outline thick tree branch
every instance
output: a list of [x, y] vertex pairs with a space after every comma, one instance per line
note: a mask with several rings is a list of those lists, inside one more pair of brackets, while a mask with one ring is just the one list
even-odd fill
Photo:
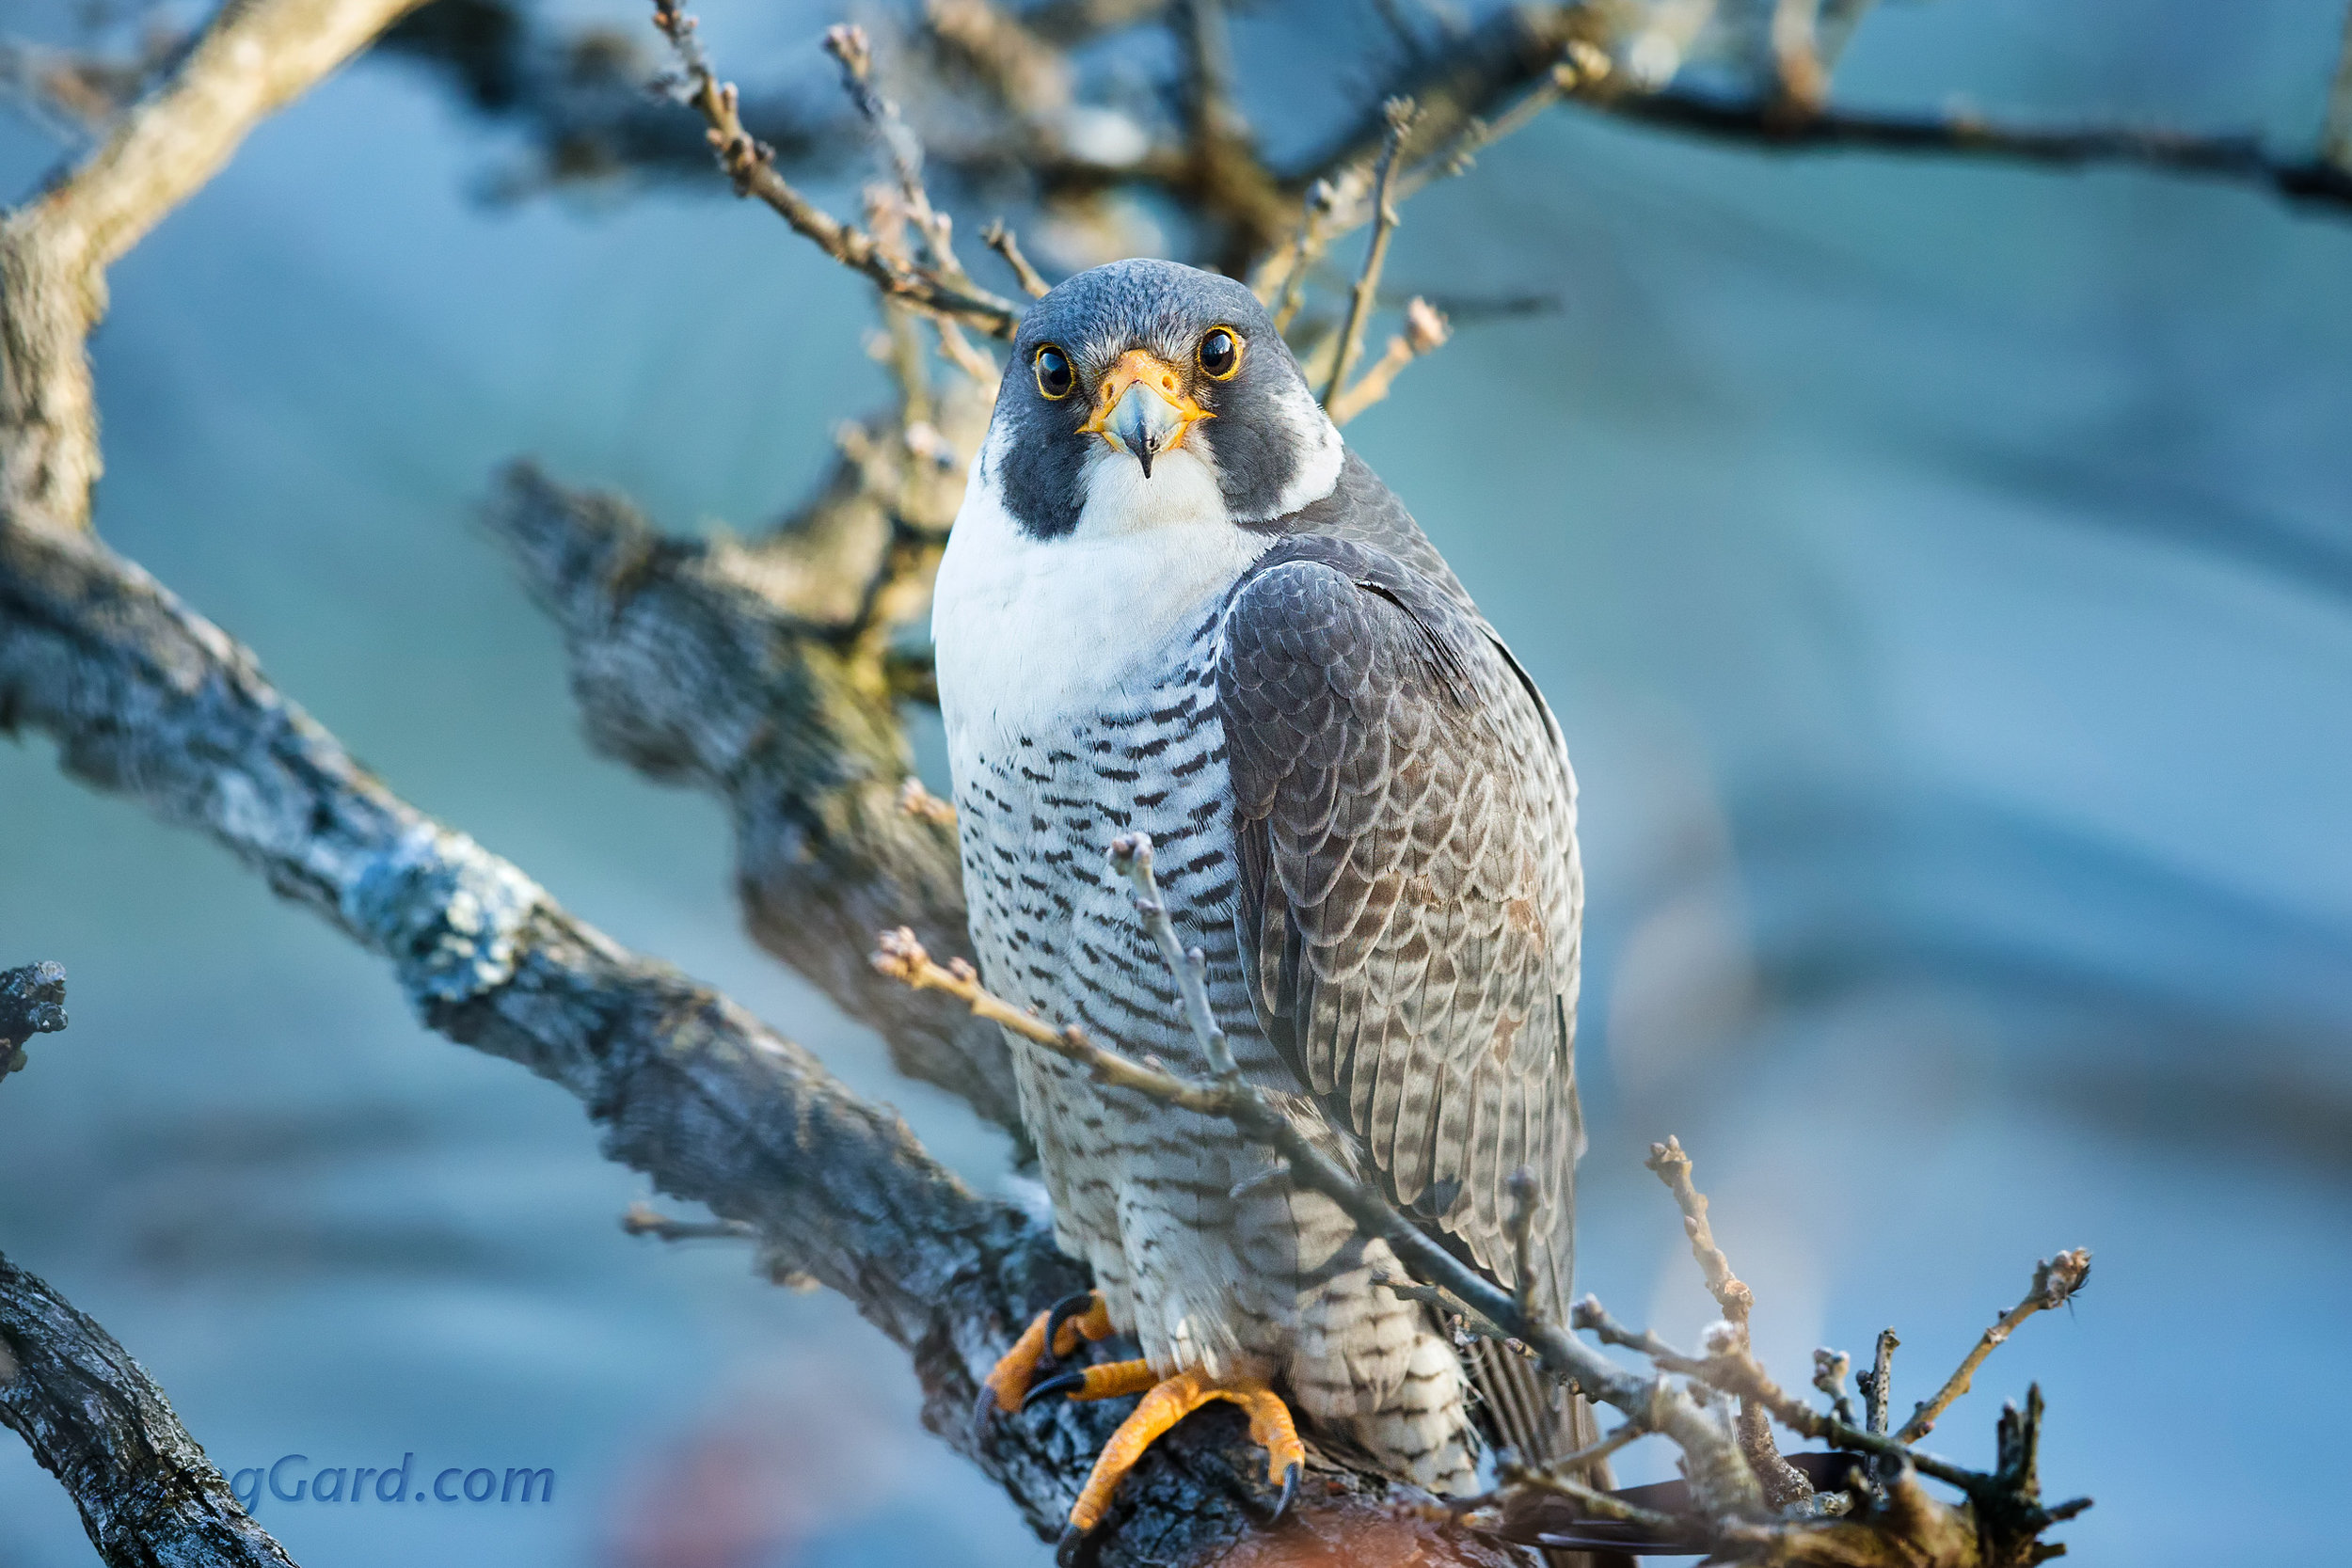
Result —
[[525, 467], [511, 470], [488, 518], [510, 548], [528, 588], [564, 631], [583, 723], [593, 745], [657, 779], [698, 784], [726, 800], [736, 827], [739, 893], [754, 937], [883, 1036], [900, 1070], [959, 1093], [983, 1116], [1019, 1135], [1018, 1098], [1002, 1036], [880, 979], [864, 960], [874, 929], [906, 924], [946, 952], [965, 948], [965, 917], [953, 826], [901, 808], [912, 764], [883, 660], [848, 640], [860, 608], [855, 584], [884, 569], [896, 499], [938, 538], [954, 497], [878, 496], [852, 457], [817, 505], [774, 538], [754, 545], [668, 540], [616, 498], [568, 493]]
[[0, 1257], [0, 1421], [22, 1435], [43, 1468], [56, 1475], [74, 1500], [94, 1548], [107, 1568], [293, 1568], [292, 1560], [239, 1504], [229, 1484], [181, 1423], [164, 1393], [119, 1342], [41, 1280]]
[[38, 198], [0, 218], [0, 510], [81, 527], [87, 522], [90, 490], [101, 470], [94, 393], [84, 341], [105, 311], [105, 269], [223, 166], [255, 124], [331, 71], [419, 0], [230, 0], [168, 80], [131, 108], [100, 148]]
[[[982, 1375], [1033, 1311], [1082, 1286], [1085, 1277], [1018, 1209], [976, 1196], [929, 1157], [897, 1116], [850, 1095], [816, 1059], [719, 995], [618, 944], [568, 914], [516, 868], [397, 799], [263, 679], [248, 653], [86, 532], [0, 520], [0, 711], [56, 738], [68, 771], [216, 839], [296, 901], [389, 959], [423, 1023], [457, 1042], [516, 1062], [566, 1087], [603, 1127], [606, 1156], [649, 1174], [659, 1188], [758, 1229], [769, 1271], [803, 1275], [840, 1291], [914, 1358], [928, 1424], [1000, 1482], [1041, 1534], [1055, 1533], [1118, 1413], [1096, 1405], [1051, 1404], [974, 1433], [966, 1418]], [[1250, 1530], [1250, 1459], [1241, 1424], [1210, 1418], [1167, 1440], [1121, 1499], [1124, 1521], [1101, 1553], [1105, 1565], [1212, 1562]], [[1505, 1568], [1495, 1549], [1395, 1515], [1390, 1483], [1343, 1468], [1322, 1467], [1298, 1526], [1326, 1543], [1413, 1537], [1431, 1563]]]

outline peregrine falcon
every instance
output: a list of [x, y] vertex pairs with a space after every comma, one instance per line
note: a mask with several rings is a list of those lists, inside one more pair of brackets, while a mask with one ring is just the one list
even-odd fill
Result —
[[[1574, 1165], [1583, 1142], [1572, 1065], [1581, 901], [1573, 779], [1560, 729], [1542, 696], [1406, 509], [1339, 435], [1263, 307], [1237, 282], [1163, 261], [1125, 261], [1073, 276], [1029, 309], [937, 577], [932, 627], [972, 936], [990, 990], [1135, 1056], [1204, 1073], [1174, 987], [1104, 853], [1113, 835], [1148, 832], [1179, 934], [1205, 952], [1211, 1004], [1243, 1070], [1312, 1136], [1498, 1283], [1514, 1284], [1511, 1177], [1532, 1173], [1534, 1299], [1558, 1320], [1570, 1297]], [[1065, 1545], [1097, 1525], [1120, 1478], [1155, 1435], [1210, 1399], [1241, 1403], [1288, 1498], [1304, 1454], [1288, 1406], [1307, 1414], [1319, 1437], [1434, 1492], [1473, 1490], [1480, 1433], [1542, 1458], [1567, 1418], [1510, 1356], [1464, 1357], [1424, 1306], [1374, 1283], [1406, 1272], [1323, 1196], [1299, 1189], [1230, 1125], [1095, 1085], [1080, 1069], [1016, 1037], [1010, 1045], [1061, 1247], [1092, 1267], [1096, 1294], [1040, 1318], [990, 1377], [982, 1404], [1009, 1412], [1037, 1392], [1145, 1393], [1073, 1507]], [[1041, 1365], [1111, 1335], [1133, 1336], [1142, 1354], [1031, 1385]]]

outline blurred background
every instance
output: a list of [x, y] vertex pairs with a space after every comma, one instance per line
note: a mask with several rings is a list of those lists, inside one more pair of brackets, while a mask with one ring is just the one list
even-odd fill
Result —
[[[2046, 1390], [2045, 1484], [2099, 1505], [2058, 1533], [2086, 1563], [2310, 1562], [2342, 1554], [2334, 1386], [2352, 1375], [2352, 832], [2351, 220], [2249, 190], [2154, 176], [1710, 147], [1562, 109], [1410, 205], [1387, 275], [1393, 291], [1493, 302], [1348, 434], [1414, 509], [1556, 704], [1581, 778], [1589, 880], [1581, 1286], [1679, 1339], [1713, 1314], [1642, 1147], [1682, 1135], [1784, 1382], [1896, 1324], [1898, 1411], [1925, 1394], [2054, 1250], [2090, 1245], [2097, 1272], [2075, 1308], [2022, 1329], [1929, 1445], [1982, 1465], [2001, 1399]], [[103, 1323], [151, 1369], [220, 1466], [551, 1467], [552, 1502], [411, 1507], [262, 1500], [257, 1515], [306, 1563], [698, 1568], [1046, 1561], [995, 1490], [920, 1430], [907, 1360], [839, 1301], [763, 1283], [741, 1247], [629, 1240], [616, 1219], [644, 1192], [560, 1089], [422, 1032], [380, 966], [203, 843], [61, 778], [45, 739], [0, 744], [0, 962], [63, 961], [73, 1022], [0, 1091], [0, 1246]], [[370, 57], [262, 128], [233, 166], [117, 268], [96, 356], [109, 467], [98, 498], [104, 537], [256, 650], [271, 675], [405, 796], [520, 863], [584, 919], [726, 990], [886, 1101], [977, 1184], [1006, 1188], [1004, 1142], [883, 1054], [739, 931], [722, 811], [591, 756], [578, 736], [558, 643], [475, 520], [495, 464], [533, 453], [561, 480], [622, 487], [674, 531], [757, 527], [821, 474], [835, 422], [886, 401], [866, 287], [711, 178], [531, 187], [530, 148], [413, 63]], [[1882, 7], [1839, 71], [1841, 103], [2261, 130], [2290, 150], [2315, 135], [2344, 14], [2323, 0], [1948, 0]], [[1243, 104], [1279, 150], [1327, 134], [1389, 35], [1343, 0], [1306, 0], [1235, 19]], [[707, 0], [703, 29], [725, 71], [831, 93], [818, 4]], [[0, 1442], [0, 1564], [79, 1568], [93, 1560], [67, 1497], [14, 1441]], [[0, 122], [0, 190], [29, 192], [67, 144], [24, 116]], [[7, 32], [63, 42], [84, 24], [72, 0], [6, 0]], [[641, 29], [632, 0], [564, 0], [559, 15]], [[853, 211], [855, 167], [812, 188]]]

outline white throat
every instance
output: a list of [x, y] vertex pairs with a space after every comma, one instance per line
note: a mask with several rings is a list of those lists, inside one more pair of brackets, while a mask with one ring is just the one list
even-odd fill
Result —
[[1043, 541], [1025, 534], [1006, 507], [995, 483], [1009, 432], [999, 426], [976, 465], [937, 574], [932, 626], [942, 713], [957, 766], [977, 751], [998, 754], [997, 736], [1046, 741], [1065, 717], [1123, 704], [1165, 673], [1172, 648], [1275, 537], [1241, 529], [1229, 517], [1213, 467], [1184, 446], [1159, 458], [1149, 480], [1133, 458], [1103, 446], [1084, 469], [1085, 499], [1073, 531]]

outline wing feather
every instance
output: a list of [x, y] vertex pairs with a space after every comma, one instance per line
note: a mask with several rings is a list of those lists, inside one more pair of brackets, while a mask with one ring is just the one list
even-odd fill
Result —
[[1216, 682], [1241, 832], [1240, 942], [1261, 1021], [1334, 1121], [1358, 1138], [1400, 1204], [1410, 1206], [1496, 1279], [1513, 1282], [1506, 1179], [1523, 1165], [1537, 1176], [1538, 1290], [1549, 1311], [1564, 1311], [1572, 1260], [1573, 1162], [1581, 1142], [1571, 1053], [1581, 896], [1574, 846], [1574, 785], [1556, 727], [1533, 688], [1456, 589], [1362, 542], [1324, 534], [1291, 538], [1266, 552], [1228, 600]]

